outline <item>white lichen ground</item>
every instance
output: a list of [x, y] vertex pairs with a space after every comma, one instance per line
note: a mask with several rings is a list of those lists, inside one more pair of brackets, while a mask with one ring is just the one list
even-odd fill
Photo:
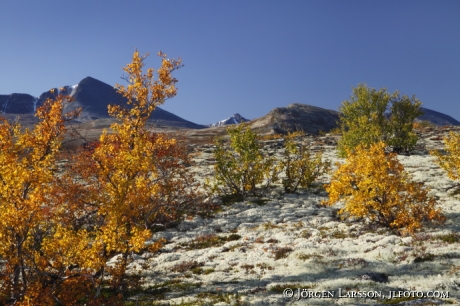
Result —
[[[156, 233], [152, 240], [166, 238], [168, 242], [162, 251], [156, 254], [144, 254], [138, 257], [133, 266], [140, 268], [144, 264], [149, 264], [149, 269], [142, 269], [142, 274], [146, 279], [145, 287], [155, 292], [163, 291], [162, 295], [156, 295], [156, 303], [169, 305], [193, 303], [223, 305], [232, 304], [267, 305], [356, 305], [381, 304], [391, 301], [388, 297], [389, 291], [437, 291], [448, 292], [449, 298], [425, 300], [415, 300], [409, 305], [460, 304], [460, 242], [448, 243], [439, 238], [451, 235], [458, 235], [460, 231], [460, 200], [444, 190], [454, 184], [426, 151], [420, 149], [416, 154], [409, 156], [400, 155], [399, 159], [416, 181], [422, 181], [438, 199], [447, 220], [444, 226], [433, 228], [428, 227], [425, 232], [414, 236], [402, 237], [386, 229], [370, 226], [360, 222], [342, 221], [335, 217], [335, 211], [341, 206], [325, 207], [319, 203], [328, 198], [320, 186], [328, 181], [331, 176], [324, 176], [315, 188], [300, 191], [294, 195], [283, 195], [281, 187], [275, 188], [268, 193], [268, 200], [263, 206], [249, 200], [226, 206], [212, 218], [190, 217], [177, 227]], [[324, 158], [342, 162], [336, 155], [333, 136], [307, 137], [303, 141], [311, 143], [313, 149], [325, 150]], [[335, 298], [286, 299], [281, 292], [285, 288], [292, 288], [296, 296], [299, 288], [314, 292], [335, 291]], [[211, 172], [212, 164], [209, 146], [200, 148], [203, 153], [195, 159], [198, 164], [195, 170], [203, 177]], [[425, 132], [420, 143], [422, 149], [442, 148], [439, 135], [445, 135], [446, 131]], [[340, 287], [343, 295], [364, 291], [381, 292], [386, 298], [338, 298]], [[222, 237], [220, 244], [212, 243], [213, 235]], [[202, 249], [197, 241], [208, 242], [212, 245]], [[384, 279], [368, 279], [373, 275], [381, 275]], [[139, 297], [150, 298], [148, 294]]]

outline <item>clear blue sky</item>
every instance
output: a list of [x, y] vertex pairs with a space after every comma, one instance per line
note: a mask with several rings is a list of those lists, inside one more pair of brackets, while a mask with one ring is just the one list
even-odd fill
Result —
[[19, 92], [36, 96], [53, 87], [76, 84], [88, 75], [111, 85], [123, 82], [121, 68], [129, 62], [135, 47], [142, 53], [151, 52], [146, 66], [156, 68], [161, 64], [155, 55], [160, 49], [171, 57], [181, 57], [185, 66], [176, 73], [179, 91], [177, 96], [164, 104], [163, 108], [190, 121], [205, 124], [221, 120], [237, 112], [250, 120], [264, 115], [272, 109], [294, 103], [302, 103], [337, 110], [342, 101], [350, 98], [351, 88], [362, 82], [376, 88], [386, 87], [391, 92], [398, 89], [404, 94], [415, 95], [423, 102], [425, 107], [446, 113], [460, 121], [460, 1], [350, 1], [290, 1], [252, 0], [134, 1], [118, 0], [107, 1], [85, 0], [71, 1], [1, 0], [0, 5], [0, 94]]

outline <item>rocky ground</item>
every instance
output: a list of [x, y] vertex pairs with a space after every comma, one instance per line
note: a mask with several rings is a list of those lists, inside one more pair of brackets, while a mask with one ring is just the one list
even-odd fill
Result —
[[[402, 237], [387, 229], [370, 226], [359, 222], [342, 221], [334, 214], [340, 206], [324, 207], [320, 203], [328, 197], [321, 185], [329, 181], [330, 175], [322, 176], [314, 187], [294, 194], [284, 194], [280, 185], [267, 192], [265, 198], [253, 199], [222, 206], [222, 210], [212, 218], [190, 217], [176, 227], [154, 234], [153, 240], [165, 238], [168, 242], [158, 254], [143, 254], [137, 257], [131, 268], [138, 268], [146, 279], [144, 293], [133, 297], [133, 304], [140, 304], [143, 299], [159, 305], [377, 305], [385, 304], [422, 305], [460, 304], [460, 198], [447, 193], [445, 189], [455, 184], [435, 162], [428, 150], [442, 148], [442, 139], [450, 129], [459, 132], [460, 128], [425, 129], [415, 151], [411, 156], [400, 155], [399, 159], [416, 181], [422, 181], [438, 199], [447, 219], [445, 225], [427, 230], [414, 236]], [[338, 136], [305, 136], [302, 141], [310, 144], [312, 149], [324, 151], [324, 158], [341, 162], [335, 151]], [[195, 158], [197, 164], [194, 169], [201, 180], [212, 173], [212, 145], [197, 145], [194, 150], [202, 153]], [[281, 144], [279, 140], [265, 142], [265, 149], [276, 155]]]

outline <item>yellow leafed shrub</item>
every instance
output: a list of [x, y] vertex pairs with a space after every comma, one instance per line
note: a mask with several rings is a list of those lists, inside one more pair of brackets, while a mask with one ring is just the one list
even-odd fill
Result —
[[[437, 157], [436, 162], [446, 171], [449, 178], [455, 181], [460, 181], [460, 133], [450, 132], [448, 137], [444, 138], [445, 149], [446, 153], [444, 154], [439, 151], [431, 151], [430, 154]], [[453, 187], [460, 187], [457, 185]]]
[[[154, 78], [153, 69], [148, 69], [145, 75], [142, 70], [145, 57], [135, 51], [132, 62], [125, 67], [127, 86], [117, 85], [118, 90], [128, 101], [128, 106], [109, 106], [109, 115], [119, 120], [111, 125], [113, 133], [103, 132], [99, 140], [75, 157], [69, 175], [67, 189], [76, 188], [80, 191], [72, 195], [71, 200], [80, 205], [82, 212], [80, 219], [88, 227], [96, 229], [92, 233], [92, 247], [102, 263], [95, 270], [107, 279], [105, 285], [115, 294], [120, 294], [136, 285], [126, 271], [132, 259], [132, 254], [148, 250], [154, 251], [162, 246], [163, 241], [158, 241], [148, 247], [146, 243], [152, 234], [151, 230], [157, 227], [164, 227], [179, 220], [185, 212], [190, 212], [200, 205], [201, 194], [198, 190], [198, 183], [188, 171], [185, 165], [190, 162], [186, 149], [176, 139], [164, 134], [150, 132], [145, 124], [157, 106], [163, 104], [165, 100], [176, 95], [175, 80], [171, 73], [181, 66], [181, 62], [167, 59], [165, 54], [159, 53], [163, 64], [157, 71], [158, 79]], [[110, 266], [105, 262], [117, 255], [118, 259]], [[79, 178], [78, 183], [71, 178]]]
[[359, 145], [354, 152], [348, 152], [349, 156], [344, 164], [340, 165], [338, 170], [333, 174], [330, 185], [325, 187], [329, 195], [329, 200], [325, 204], [330, 205], [344, 201], [344, 206], [338, 213], [345, 217], [352, 216], [367, 218], [381, 225], [399, 230], [402, 233], [408, 233], [412, 234], [423, 228], [423, 222], [444, 222], [445, 218], [442, 214], [440, 209], [436, 207], [437, 203], [434, 197], [428, 195], [428, 190], [420, 183], [411, 181], [403, 166], [398, 160], [395, 153], [385, 153], [385, 145], [382, 141], [373, 145], [368, 149], [363, 145]]
[[[12, 124], [3, 118], [0, 125], [0, 256], [4, 261], [1, 266], [0, 281], [0, 304], [31, 305], [51, 305], [55, 302], [53, 289], [58, 287], [68, 294], [66, 287], [70, 281], [67, 274], [69, 265], [89, 265], [94, 260], [88, 251], [89, 239], [83, 230], [73, 229], [66, 232], [66, 219], [62, 217], [64, 213], [71, 216], [76, 213], [72, 206], [58, 200], [59, 196], [56, 188], [57, 166], [61, 144], [66, 129], [64, 124], [65, 118], [70, 119], [78, 115], [79, 110], [63, 116], [63, 104], [71, 102], [71, 98], [59, 94], [55, 101], [47, 100], [36, 112], [39, 122], [32, 130], [22, 130], [19, 123]], [[82, 291], [78, 293], [85, 295], [89, 292]]]

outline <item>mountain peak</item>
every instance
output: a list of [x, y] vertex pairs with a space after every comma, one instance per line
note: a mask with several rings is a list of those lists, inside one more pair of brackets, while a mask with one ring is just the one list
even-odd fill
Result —
[[222, 126], [234, 124], [238, 124], [240, 123], [249, 121], [249, 120], [243, 117], [238, 113], [235, 113], [234, 115], [230, 117], [213, 124], [209, 125], [212, 127]]
[[[44, 92], [37, 98], [27, 94], [22, 94], [0, 95], [0, 112], [20, 114], [33, 114], [36, 108], [44, 104], [47, 99], [55, 99], [58, 94], [70, 95], [75, 101], [64, 106], [64, 113], [74, 110], [76, 108], [81, 107], [82, 112], [77, 120], [83, 122], [99, 118], [108, 118], [108, 104], [126, 105], [127, 99], [117, 92], [115, 88], [108, 84], [89, 76], [87, 76], [77, 84], [72, 86], [65, 86]], [[205, 126], [196, 124], [157, 107], [150, 118], [152, 122], [169, 126], [182, 127], [196, 129], [205, 128]]]

